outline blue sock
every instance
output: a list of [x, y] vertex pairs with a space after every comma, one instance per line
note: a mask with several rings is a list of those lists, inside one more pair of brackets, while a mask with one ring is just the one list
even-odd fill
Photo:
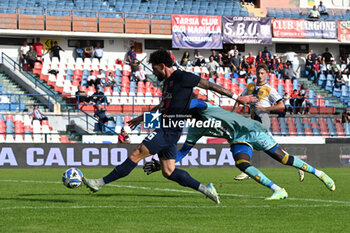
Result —
[[179, 169], [175, 168], [175, 169], [172, 173], [168, 178], [170, 180], [174, 181], [183, 186], [192, 188], [196, 190], [198, 190], [199, 186], [200, 186], [200, 182], [199, 182], [190, 176], [186, 171]]
[[279, 189], [281, 188], [277, 186], [269, 179], [259, 170], [253, 166], [249, 166], [244, 172], [250, 176], [252, 178], [261, 184], [271, 189]]
[[107, 184], [123, 177], [127, 176], [137, 165], [137, 163], [135, 163], [129, 158], [127, 158], [123, 163], [115, 167], [112, 172], [110, 172], [107, 176], [103, 177], [105, 184]]
[[315, 174], [316, 169], [302, 160], [295, 156], [294, 157], [293, 155], [294, 159], [292, 166], [300, 169], [309, 173]]

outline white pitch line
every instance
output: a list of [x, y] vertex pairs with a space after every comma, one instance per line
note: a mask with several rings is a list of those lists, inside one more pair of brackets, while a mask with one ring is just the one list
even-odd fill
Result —
[[[135, 189], [148, 190], [155, 191], [174, 192], [185, 193], [196, 194], [200, 194], [199, 192], [187, 190], [172, 189], [162, 188], [155, 188], [140, 186], [123, 185], [107, 184], [109, 185], [105, 187], [113, 187], [124, 188]], [[328, 200], [319, 199], [297, 198], [288, 198], [288, 200], [301, 201], [319, 202], [328, 203], [334, 203], [350, 205], [350, 201]], [[61, 182], [55, 181], [45, 181], [25, 180], [0, 180], [0, 182], [7, 182], [28, 183], [33, 183], [52, 184], [61, 184]], [[219, 193], [220, 196], [226, 196], [244, 198], [259, 199], [263, 199], [267, 197], [262, 196], [245, 195], [229, 193]]]
[[[33, 209], [147, 209], [158, 208], [162, 209], [167, 208], [193, 209], [209, 209], [238, 208], [242, 207], [237, 205], [231, 206], [216, 205], [214, 206], [201, 206], [179, 205], [173, 205], [175, 206], [167, 205], [149, 205], [127, 206], [119, 206], [111, 205], [109, 206], [21, 206], [1, 207], [0, 210], [15, 210], [20, 209], [18, 210]], [[280, 205], [276, 206], [268, 205], [252, 205], [244, 206], [244, 208], [253, 208], [251, 209], [258, 208], [314, 208], [323, 207], [321, 208], [328, 207], [350, 207], [350, 205], [336, 205], [332, 204], [314, 205], [295, 205]]]

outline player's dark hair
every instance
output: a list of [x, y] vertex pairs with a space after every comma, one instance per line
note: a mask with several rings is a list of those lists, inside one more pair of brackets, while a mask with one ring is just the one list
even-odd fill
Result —
[[268, 71], [268, 66], [266, 64], [262, 63], [260, 63], [257, 67], [256, 69], [257, 73], [260, 69], [264, 69], [267, 73]]
[[149, 63], [156, 65], [161, 64], [163, 63], [165, 66], [169, 68], [172, 67], [173, 63], [173, 59], [172, 61], [171, 56], [168, 51], [167, 51], [163, 49], [160, 49], [150, 54]]

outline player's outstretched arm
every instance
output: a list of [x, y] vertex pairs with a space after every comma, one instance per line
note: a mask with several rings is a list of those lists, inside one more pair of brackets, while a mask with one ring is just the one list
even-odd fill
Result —
[[[127, 122], [130, 127], [132, 130], [136, 128], [143, 120], [143, 112], [142, 114], [135, 118]], [[151, 112], [159, 110], [161, 108], [161, 104], [158, 105], [154, 107], [150, 110]]]
[[257, 98], [253, 96], [249, 95], [245, 96], [239, 96], [228, 90], [218, 85], [208, 81], [209, 80], [201, 79], [197, 86], [204, 89], [214, 91], [222, 95], [224, 95], [231, 98], [236, 100], [242, 104], [245, 105], [251, 102], [256, 102], [257, 100]]

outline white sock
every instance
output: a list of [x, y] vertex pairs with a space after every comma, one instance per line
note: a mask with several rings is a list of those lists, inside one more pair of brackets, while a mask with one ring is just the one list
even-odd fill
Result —
[[271, 187], [272, 190], [274, 191], [282, 189], [282, 188], [275, 184], [274, 183]]
[[315, 169], [315, 174], [319, 179], [320, 175], [321, 177], [322, 171]]
[[98, 179], [97, 180], [98, 184], [102, 186], [106, 185], [105, 184], [104, 180], [102, 179], [104, 178], [100, 178]]

